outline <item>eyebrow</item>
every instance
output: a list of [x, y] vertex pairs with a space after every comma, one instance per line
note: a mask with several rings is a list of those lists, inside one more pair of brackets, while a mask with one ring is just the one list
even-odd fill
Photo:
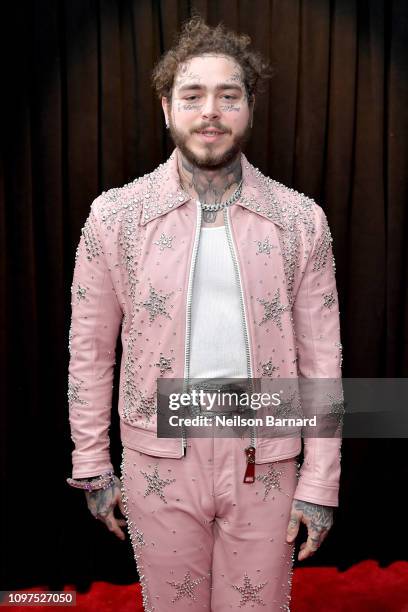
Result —
[[[215, 90], [231, 89], [236, 90], [242, 92], [242, 87], [235, 83], [220, 83], [215, 86]], [[199, 83], [192, 83], [183, 85], [178, 88], [178, 91], [193, 90], [205, 89], [207, 88]]]

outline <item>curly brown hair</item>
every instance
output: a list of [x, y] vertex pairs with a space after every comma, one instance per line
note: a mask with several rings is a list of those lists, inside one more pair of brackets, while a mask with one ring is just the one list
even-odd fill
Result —
[[251, 38], [247, 35], [227, 30], [221, 22], [215, 27], [209, 27], [199, 15], [195, 15], [183, 24], [180, 34], [176, 37], [174, 46], [164, 54], [154, 68], [152, 75], [152, 83], [160, 100], [163, 96], [171, 101], [174, 78], [180, 64], [191, 58], [207, 53], [227, 55], [232, 58], [241, 66], [248, 99], [251, 100], [253, 94], [263, 90], [263, 85], [273, 74], [272, 68], [268, 61], [257, 52], [249, 49]]

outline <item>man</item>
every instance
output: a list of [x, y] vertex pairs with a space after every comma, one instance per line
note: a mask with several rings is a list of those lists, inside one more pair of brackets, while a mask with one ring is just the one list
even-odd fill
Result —
[[[307, 438], [304, 443], [304, 461], [299, 474], [296, 461], [301, 449], [301, 437], [259, 438], [254, 430], [249, 438], [158, 438], [156, 385], [158, 378], [211, 379], [219, 377], [273, 379], [340, 377], [341, 359], [338, 305], [330, 231], [323, 210], [311, 199], [262, 175], [241, 153], [253, 123], [256, 88], [267, 72], [262, 58], [248, 48], [248, 38], [193, 19], [185, 25], [177, 44], [159, 61], [152, 79], [162, 103], [165, 120], [176, 147], [166, 163], [130, 184], [104, 192], [93, 203], [78, 248], [74, 275], [70, 345], [69, 390], [71, 431], [74, 444], [72, 485], [85, 488], [90, 511], [122, 540], [124, 520], [113, 516], [117, 503], [126, 518], [141, 581], [145, 610], [212, 610], [216, 612], [250, 606], [270, 610], [288, 610], [295, 539], [302, 521], [307, 527], [308, 539], [300, 546], [299, 561], [315, 552], [331, 528], [333, 507], [338, 505], [340, 438]], [[123, 449], [121, 482], [114, 474], [109, 455], [109, 429], [115, 344], [121, 327], [122, 349], [119, 408]]]

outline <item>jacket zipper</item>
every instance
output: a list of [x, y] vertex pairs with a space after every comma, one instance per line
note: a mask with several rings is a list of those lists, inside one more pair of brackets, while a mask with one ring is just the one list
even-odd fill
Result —
[[[197, 220], [193, 250], [189, 274], [189, 278], [187, 295], [186, 314], [186, 327], [185, 350], [184, 388], [185, 391], [187, 389], [189, 381], [190, 367], [190, 349], [191, 327], [191, 318], [192, 294], [194, 275], [198, 250], [202, 218], [202, 211], [201, 206], [197, 204], [198, 213], [197, 214]], [[181, 441], [182, 445], [182, 451], [183, 457], [186, 453], [187, 441], [184, 425], [182, 425], [182, 437]]]
[[[251, 355], [248, 329], [242, 285], [242, 280], [240, 272], [238, 260], [231, 230], [229, 212], [229, 207], [225, 207], [223, 213], [227, 236], [232, 258], [238, 286], [240, 294], [240, 302], [246, 351], [247, 365], [247, 377], [253, 379], [253, 371], [251, 361]], [[249, 446], [245, 449], [247, 464], [243, 482], [248, 483], [254, 482], [255, 478], [255, 463], [256, 439], [255, 426], [251, 426], [251, 432]]]

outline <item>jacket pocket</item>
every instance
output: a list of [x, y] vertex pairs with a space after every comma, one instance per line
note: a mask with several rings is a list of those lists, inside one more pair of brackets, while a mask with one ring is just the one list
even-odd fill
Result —
[[122, 420], [120, 422], [120, 432], [122, 445], [128, 448], [139, 451], [152, 456], [174, 458], [181, 458], [183, 455], [182, 438], [158, 438], [156, 432], [149, 431], [138, 427], [132, 426]]
[[297, 456], [301, 450], [301, 437], [289, 437], [285, 438], [258, 438], [255, 457], [255, 464], [269, 463], [269, 462], [281, 460]]

